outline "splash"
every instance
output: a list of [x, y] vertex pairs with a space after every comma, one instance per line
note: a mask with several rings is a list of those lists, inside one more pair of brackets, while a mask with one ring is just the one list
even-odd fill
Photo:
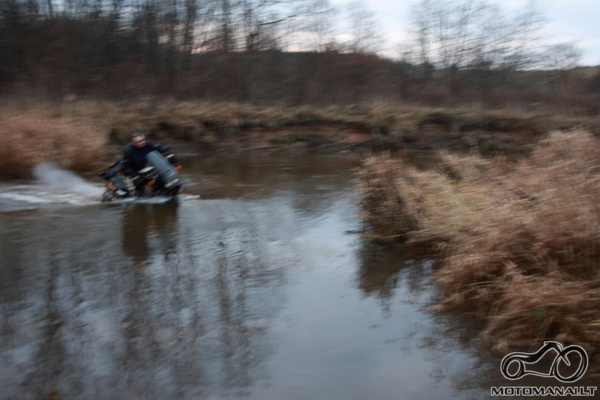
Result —
[[[36, 165], [32, 171], [37, 181], [23, 185], [6, 185], [0, 184], [0, 212], [18, 209], [36, 207], [46, 204], [61, 204], [80, 205], [99, 204], [102, 199], [102, 194], [105, 190], [104, 186], [87, 181], [72, 171], [66, 170], [53, 163], [47, 162]], [[172, 201], [171, 197], [154, 197], [152, 198], [129, 198], [116, 201], [120, 202], [161, 203]], [[199, 195], [181, 194], [176, 197], [182, 201], [200, 199]]]
[[39, 184], [53, 191], [72, 193], [87, 197], [97, 197], [102, 194], [103, 188], [88, 182], [73, 172], [68, 170], [63, 169], [51, 162], [44, 162], [36, 165], [32, 171]]

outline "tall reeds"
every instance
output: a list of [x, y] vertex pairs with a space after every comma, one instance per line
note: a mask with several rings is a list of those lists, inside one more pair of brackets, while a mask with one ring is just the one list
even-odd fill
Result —
[[367, 160], [361, 174], [364, 216], [373, 228], [373, 235], [389, 239], [402, 239], [406, 244], [431, 246], [439, 267], [434, 277], [448, 297], [436, 307], [441, 310], [458, 307], [471, 309], [486, 319], [487, 325], [483, 335], [497, 350], [506, 350], [513, 345], [539, 345], [544, 338], [582, 345], [591, 351], [600, 348], [600, 142], [591, 134], [581, 131], [553, 132], [537, 145], [529, 157], [518, 162], [510, 162], [502, 158], [486, 159], [478, 155], [459, 156], [447, 153], [440, 154], [440, 163], [433, 169], [420, 171], [401, 161], [378, 157]]
[[46, 161], [53, 161], [65, 168], [80, 171], [89, 171], [99, 166], [106, 154], [106, 136], [104, 130], [98, 126], [94, 126], [91, 120], [60, 116], [53, 116], [49, 113], [36, 110], [32, 110], [13, 114], [4, 114], [0, 116], [0, 177], [14, 177], [27, 176], [31, 171], [32, 167], [38, 163]]

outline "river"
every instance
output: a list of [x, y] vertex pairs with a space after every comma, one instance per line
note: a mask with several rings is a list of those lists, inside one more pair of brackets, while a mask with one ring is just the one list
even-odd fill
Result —
[[477, 340], [477, 324], [461, 314], [431, 312], [431, 307], [440, 296], [430, 278], [432, 263], [370, 243], [357, 234], [362, 228], [354, 179], [355, 159], [344, 155], [251, 154], [219, 155], [183, 159], [184, 195], [177, 201], [143, 201], [108, 204], [94, 200], [100, 185], [89, 178], [86, 185], [97, 191], [72, 193], [64, 186], [44, 187], [48, 182], [13, 182], [1, 184], [0, 207], [0, 399], [41, 399], [54, 394], [60, 399], [237, 399], [412, 400], [489, 398], [491, 387], [508, 383], [500, 376], [499, 363]]

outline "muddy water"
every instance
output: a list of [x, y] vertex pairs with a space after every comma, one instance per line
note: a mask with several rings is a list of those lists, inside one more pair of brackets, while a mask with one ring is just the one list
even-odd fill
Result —
[[499, 374], [499, 363], [477, 344], [473, 323], [457, 314], [433, 314], [429, 308], [438, 295], [429, 278], [431, 265], [402, 253], [379, 248], [353, 232], [361, 229], [353, 178], [353, 160], [343, 156], [248, 155], [191, 158], [184, 161], [185, 196], [177, 202], [132, 202], [100, 205], [93, 198], [49, 190], [28, 182], [1, 186], [0, 204], [0, 399], [40, 399], [55, 391], [61, 399], [344, 399], [404, 399], [489, 398], [490, 387], [508, 384]]

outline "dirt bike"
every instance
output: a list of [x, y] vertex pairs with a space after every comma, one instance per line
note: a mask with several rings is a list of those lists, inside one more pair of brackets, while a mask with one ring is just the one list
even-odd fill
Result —
[[182, 191], [182, 185], [179, 173], [181, 166], [177, 165], [178, 159], [173, 155], [169, 155], [167, 159], [159, 151], [152, 151], [146, 157], [148, 165], [139, 171], [139, 175], [134, 179], [128, 179], [122, 174], [123, 160], [119, 160], [102, 173], [97, 176], [103, 179], [106, 189], [102, 196], [102, 202], [108, 202], [130, 198], [169, 197], [174, 197]]

